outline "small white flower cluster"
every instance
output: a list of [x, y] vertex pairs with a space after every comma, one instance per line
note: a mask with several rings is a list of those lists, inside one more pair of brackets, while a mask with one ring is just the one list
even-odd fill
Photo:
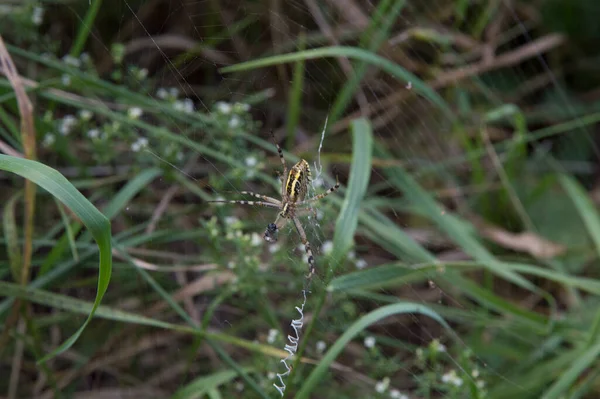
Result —
[[459, 377], [454, 369], [453, 369], [442, 375], [441, 380], [443, 383], [456, 386], [457, 387], [459, 387], [463, 385], [463, 379]]
[[445, 353], [447, 350], [446, 346], [439, 341], [438, 339], [433, 339], [429, 345], [430, 349], [434, 352], [441, 353]]
[[[377, 382], [375, 386], [375, 389], [377, 393], [381, 394], [385, 393], [388, 389], [390, 385], [390, 381], [389, 377], [386, 377], [382, 380]], [[389, 397], [395, 399], [409, 399], [408, 395], [404, 394], [400, 391], [396, 389], [392, 389], [390, 390], [389, 391]]]
[[61, 135], [65, 136], [69, 134], [76, 125], [78, 121], [77, 120], [75, 116], [68, 114], [63, 117], [59, 123], [59, 131]]
[[93, 116], [93, 114], [91, 111], [84, 109], [83, 109], [79, 111], [79, 115], [78, 113], [80, 119], [85, 122], [90, 121]]
[[52, 146], [55, 143], [56, 139], [55, 135], [51, 133], [46, 133], [44, 136], [42, 143], [42, 146], [47, 148], [48, 147]]
[[273, 344], [275, 341], [279, 333], [278, 330], [274, 329], [270, 329], [267, 337], [267, 341], [269, 344]]
[[369, 349], [374, 347], [376, 343], [376, 341], [375, 337], [371, 336], [367, 336], [364, 340], [364, 346]]
[[135, 120], [140, 118], [143, 114], [143, 110], [139, 107], [133, 107], [128, 109], [127, 114], [129, 118]]
[[390, 383], [390, 381], [389, 377], [386, 377], [382, 380], [377, 382], [375, 386], [375, 388], [376, 392], [381, 393], [379, 394], [386, 392], [389, 387]]
[[33, 9], [32, 13], [31, 20], [34, 25], [39, 26], [43, 23], [44, 12], [44, 8], [39, 6], [35, 6]]
[[148, 145], [148, 139], [144, 137], [139, 137], [131, 146], [131, 150], [134, 152], [138, 152], [147, 147]]
[[176, 100], [173, 104], [173, 108], [178, 111], [181, 112], [190, 114], [194, 112], [194, 104], [192, 100], [188, 98], [185, 98], [181, 100]]
[[397, 399], [409, 399], [409, 396], [396, 389], [392, 389], [391, 391], [390, 389], [390, 395], [389, 393], [390, 398]]
[[63, 56], [62, 60], [66, 65], [77, 68], [81, 68], [82, 62], [79, 58], [66, 54], [68, 55]]
[[317, 353], [321, 354], [322, 353], [326, 350], [327, 346], [325, 342], [321, 340], [318, 340], [316, 344], [316, 349]]
[[164, 100], [176, 100], [179, 96], [180, 92], [178, 88], [174, 87], [166, 88], [162, 88], [162, 87], [158, 89], [156, 94], [159, 99]]

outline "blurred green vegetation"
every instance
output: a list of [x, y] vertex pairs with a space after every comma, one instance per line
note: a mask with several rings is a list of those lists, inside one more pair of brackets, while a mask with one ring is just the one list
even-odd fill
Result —
[[[0, 4], [0, 34], [9, 53], [0, 55], [0, 204], [0, 376], [0, 397], [39, 397], [234, 398], [277, 398], [295, 398], [597, 398], [600, 394], [600, 281], [599, 150], [600, 90], [598, 63], [600, 3], [591, 0], [481, 1], [301, 1], [25, 0]], [[274, 245], [263, 241], [264, 228], [277, 217], [273, 209], [207, 202], [216, 199], [244, 199], [243, 190], [279, 198], [281, 165], [270, 132], [283, 148], [288, 167], [305, 158], [312, 167], [311, 195], [328, 190], [338, 172], [343, 187], [315, 204], [315, 212], [301, 218], [317, 261], [317, 276], [307, 282], [307, 257], [291, 222]], [[33, 125], [28, 123], [23, 87], [33, 106]], [[10, 60], [24, 81], [16, 79]]]

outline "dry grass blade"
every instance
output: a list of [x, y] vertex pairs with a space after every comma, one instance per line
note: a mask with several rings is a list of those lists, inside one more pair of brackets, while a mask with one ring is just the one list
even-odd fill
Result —
[[564, 246], [546, 239], [532, 232], [514, 233], [489, 224], [479, 220], [474, 222], [482, 235], [489, 240], [502, 247], [515, 251], [529, 254], [535, 258], [540, 259], [548, 259], [562, 254], [568, 249]]
[[[36, 152], [35, 129], [33, 117], [33, 106], [28, 97], [23, 82], [0, 35], [0, 66], [11, 85], [15, 93], [20, 114], [21, 134], [25, 157], [32, 160], [36, 159]], [[19, 279], [19, 283], [26, 285], [29, 279], [31, 260], [33, 249], [33, 241], [34, 219], [36, 186], [32, 181], [26, 180], [24, 194], [25, 211], [24, 215], [24, 237], [23, 252], [21, 257], [22, 261]], [[10, 328], [17, 322], [19, 312], [21, 308], [21, 301], [17, 300], [13, 305], [12, 311], [4, 326], [4, 330], [0, 339], [0, 353], [8, 341]], [[13, 369], [12, 374], [16, 377], [11, 379], [11, 387], [9, 397], [16, 395], [16, 388], [18, 384], [19, 369]], [[13, 364], [20, 369], [22, 363], [21, 359], [23, 352], [18, 350], [14, 354]]]

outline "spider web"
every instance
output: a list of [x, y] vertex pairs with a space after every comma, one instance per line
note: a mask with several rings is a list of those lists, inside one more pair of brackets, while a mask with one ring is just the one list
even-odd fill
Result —
[[[251, 103], [250, 114], [264, 125], [247, 130], [249, 134], [269, 140], [268, 129], [276, 129], [278, 141], [287, 153], [308, 158], [315, 178], [309, 194], [324, 192], [332, 181], [331, 168], [337, 154], [350, 154], [348, 118], [366, 114], [373, 123], [375, 141], [391, 151], [394, 159], [416, 176], [425, 176], [434, 183], [434, 197], [457, 214], [467, 216], [478, 194], [498, 191], [498, 185], [466, 177], [488, 158], [486, 154], [470, 161], [464, 149], [484, 141], [475, 130], [461, 137], [432, 103], [416, 93], [415, 82], [398, 82], [375, 68], [369, 67], [345, 115], [332, 123], [328, 119], [340, 85], [349, 79], [356, 64], [344, 59], [328, 58], [305, 62], [302, 114], [292, 140], [288, 140], [283, 124], [294, 68], [287, 66], [254, 70], [246, 74], [222, 75], [219, 93], [210, 97], [198, 81], [198, 71], [217, 73], [216, 59], [236, 63], [266, 55], [298, 51], [301, 32], [313, 46], [355, 43], [369, 25], [369, 15], [376, 12], [378, 3], [297, 1], [250, 3], [223, 2], [218, 8], [213, 1], [164, 1], [164, 20], [158, 22], [146, 20], [145, 10], [152, 2], [124, 2], [123, 17], [131, 26], [116, 39], [126, 43], [145, 38], [148, 60], [162, 60], [162, 66], [153, 71], [154, 77], [165, 85], [177, 87], [194, 101], [197, 112], [219, 112], [211, 106], [217, 101], [244, 103], [254, 93], [267, 93], [261, 102]], [[376, 52], [420, 76], [424, 66], [436, 63], [443, 67], [440, 73], [425, 80], [440, 93], [456, 99], [457, 109], [470, 119], [501, 108], [508, 102], [529, 104], [534, 110], [550, 98], [564, 107], [564, 120], [576, 118], [578, 114], [569, 102], [559, 76], [548, 66], [547, 53], [560, 44], [560, 36], [541, 35], [528, 7], [517, 7], [510, 2], [494, 2], [497, 8], [487, 5], [497, 19], [484, 26], [478, 43], [450, 24], [440, 25], [441, 15], [454, 13], [451, 2], [410, 2], [401, 11], [388, 38]], [[336, 386], [345, 387], [339, 394], [349, 398], [353, 388], [366, 397], [383, 391], [382, 398], [401, 392], [410, 397], [420, 397], [417, 380], [431, 373], [448, 387], [447, 391], [435, 390], [437, 396], [453, 398], [458, 385], [480, 380], [465, 364], [476, 364], [490, 380], [518, 386], [507, 374], [506, 364], [489, 362], [493, 356], [478, 353], [484, 345], [458, 323], [452, 324], [460, 337], [453, 342], [437, 323], [418, 315], [405, 315], [374, 325], [354, 340], [342, 357], [354, 355], [343, 371], [334, 370]], [[240, 191], [251, 191], [279, 198], [278, 189], [254, 177], [260, 173], [272, 176], [281, 168], [274, 148], [263, 148], [248, 140], [247, 145], [228, 148], [230, 156], [257, 170], [240, 181], [237, 169], [205, 154], [193, 154], [206, 164], [208, 172], [226, 183], [221, 186], [207, 186], [227, 199], [241, 199]], [[384, 209], [387, 217], [421, 245], [435, 251], [437, 258], [450, 261], [468, 258], [464, 252], [436, 230], [414, 206], [404, 201], [399, 188], [378, 165], [372, 166], [370, 191], [383, 199], [398, 198], [398, 206]], [[342, 309], [336, 314], [335, 304], [328, 304], [333, 316], [322, 312], [305, 354], [319, 358], [318, 341], [330, 347], [353, 321], [347, 315], [360, 316], [387, 303], [376, 296], [357, 298], [339, 295]], [[439, 276], [432, 272], [426, 282], [379, 290], [377, 294], [404, 299], [437, 309], [441, 305], [456, 308], [476, 320], [483, 310], [438, 281]], [[301, 284], [307, 265], [303, 247], [292, 224], [288, 223], [278, 243], [286, 269], [286, 288], [277, 295], [288, 295], [285, 308], [277, 308], [283, 330], [296, 315], [293, 307], [300, 305]], [[326, 258], [339, 208], [327, 200], [317, 202], [318, 216], [301, 218], [321, 271], [329, 266], [319, 261]], [[360, 237], [347, 262], [335, 276], [396, 261], [398, 256], [366, 236]], [[261, 234], [277, 215], [272, 210], [231, 207], [231, 212], [240, 218], [244, 232]], [[218, 51], [203, 49], [179, 64], [173, 61], [179, 51], [163, 40], [173, 32], [201, 47], [211, 39]], [[436, 347], [445, 360], [415, 368], [417, 348], [430, 348], [438, 339], [443, 343]], [[200, 142], [210, 146], [214, 137], [179, 126], [179, 133], [191, 142]], [[592, 152], [590, 162], [598, 160], [598, 150], [583, 124], [572, 131], [585, 138]], [[161, 149], [150, 144], [149, 150], [180, 173], [197, 178], [184, 170], [184, 165], [168, 162], [161, 154]], [[235, 328], [244, 321], [242, 317], [213, 320], [218, 328]], [[273, 373], [282, 371], [275, 362], [262, 377], [273, 384]], [[564, 169], [580, 172], [590, 164], [564, 163]], [[269, 326], [266, 322], [253, 338], [264, 342]], [[528, 149], [534, 153], [550, 150], [538, 141]], [[581, 145], [581, 139], [574, 140], [565, 134], [561, 139], [563, 144]], [[324, 286], [316, 284], [303, 311], [310, 312], [311, 295]], [[504, 129], [495, 142], [511, 142]], [[522, 345], [537, 346], [531, 337], [522, 337]], [[375, 337], [375, 346], [366, 348], [368, 337]], [[532, 395], [525, 386], [521, 386], [523, 397]], [[472, 363], [465, 362], [464, 353], [471, 353]], [[205, 25], [208, 14], [216, 24]], [[269, 250], [261, 255], [269, 263]], [[286, 154], [288, 168], [294, 163]], [[328, 133], [321, 133], [328, 122]], [[383, 157], [377, 150], [374, 158]]]
[[[416, 171], [457, 159], [461, 160], [450, 170], [436, 170], [437, 178], [442, 181], [442, 191], [452, 193], [446, 201], [460, 210], [469, 207], [465, 192], [469, 190], [493, 190], [485, 185], [467, 186], [459, 176], [469, 165], [457, 141], [451, 139], [451, 126], [432, 106], [430, 102], [413, 93], [412, 82], [397, 82], [370, 68], [354, 98], [354, 116], [366, 111], [373, 122], [376, 139], [397, 151], [393, 154], [409, 168]], [[228, 12], [213, 11], [220, 21], [219, 27], [225, 31], [242, 18], [254, 15], [258, 20], [268, 18], [269, 29], [261, 32], [229, 32], [234, 40], [222, 50], [234, 63], [260, 56], [250, 51], [263, 41], [264, 54], [296, 50], [298, 32], [323, 32], [331, 35], [332, 26], [348, 22], [349, 28], [366, 27], [363, 17], [376, 10], [377, 3], [365, 4], [361, 14], [352, 15], [352, 10], [341, 10], [337, 1], [326, 5], [307, 0], [286, 2], [286, 10], [274, 3], [273, 7], [256, 5], [257, 9], [234, 9]], [[531, 21], [523, 19], [511, 4], [501, 3], [505, 32], [498, 32], [498, 49], [513, 40], [521, 40], [535, 48], [530, 55], [506, 66], [511, 72], [509, 77], [500, 73], [482, 82], [477, 72], [460, 74], [461, 67], [474, 64], [468, 57], [478, 57], [472, 52], [483, 51], [482, 59], [489, 55], [483, 46], [470, 52], [460, 51], [460, 33], [453, 46], [446, 46], [444, 55], [450, 57], [447, 76], [456, 71], [456, 78], [443, 77], [433, 82], [439, 92], [462, 79], [470, 80], [474, 86], [472, 97], [482, 97], [490, 110], [505, 104], [505, 86], [535, 84], [531, 80], [547, 78], [546, 87], [554, 87], [560, 103], [569, 111], [569, 106], [557, 78], [547, 65], [544, 52], [534, 47], [544, 45], [531, 37]], [[314, 103], [303, 103], [302, 107], [311, 118], [301, 118], [292, 146], [284, 146], [281, 131], [278, 136], [286, 152], [293, 153], [300, 147], [312, 165], [321, 164], [322, 150], [328, 153], [348, 151], [349, 147], [336, 149], [337, 137], [348, 133], [339, 121], [326, 136], [319, 134], [337, 94], [327, 80], [332, 77], [339, 82], [347, 81], [348, 61], [329, 58], [306, 64], [304, 97], [314, 99]], [[447, 12], [448, 4], [440, 1], [419, 5], [410, 2], [396, 20], [399, 27], [386, 45], [377, 52], [385, 58], [398, 60], [397, 45], [410, 56], [411, 62], [425, 64], [432, 62], [439, 49], [429, 42], [421, 42], [418, 35], [439, 34], [435, 23], [440, 13]], [[249, 93], [273, 88], [273, 96], [261, 104], [253, 105], [251, 111], [269, 127], [279, 127], [284, 116], [276, 104], [287, 99], [284, 83], [292, 80], [292, 68], [258, 69], [247, 74], [222, 76], [223, 89], [221, 101], [243, 101]], [[338, 373], [335, 378], [341, 386], [359, 386], [363, 392], [380, 389], [390, 381], [385, 394], [394, 396], [398, 390], [412, 397], [419, 397], [414, 391], [415, 383], [406, 381], [429, 373], [440, 373], [440, 369], [430, 364], [418, 372], [411, 367], [401, 367], [386, 375], [386, 359], [394, 359], [392, 346], [382, 345], [375, 354], [365, 348], [366, 356], [380, 357], [380, 369], [360, 370], [361, 382], [357, 383], [352, 373]], [[435, 324], [416, 316], [411, 315], [379, 326], [366, 336], [376, 336], [376, 342], [403, 342], [424, 347], [438, 339], [450, 346], [448, 338]], [[199, 110], [210, 110], [209, 106], [189, 80], [195, 67], [213, 61], [197, 54], [184, 65], [175, 66], [147, 28], [139, 14], [133, 13], [135, 20], [154, 44], [165, 64], [159, 75], [166, 81], [175, 82], [195, 100]], [[422, 304], [441, 303], [462, 309], [476, 318], [479, 313], [464, 305], [464, 300], [438, 286], [433, 273], [426, 287], [406, 285], [396, 290], [380, 291]], [[461, 352], [474, 352], [475, 362], [493, 379], [511, 381], [472, 349], [465, 340], [459, 339], [443, 364], [441, 371], [456, 370], [457, 380], [445, 379], [448, 384], [477, 379], [472, 370], [466, 370]], [[317, 259], [322, 259], [332, 237], [336, 208], [318, 204], [319, 218], [302, 218]], [[194, 30], [188, 35], [202, 44], [208, 27], [197, 23], [198, 11], [209, 3], [203, 0], [183, 3], [171, 2], [163, 25], [168, 26], [171, 18], [179, 18], [186, 13]], [[288, 224], [280, 242], [289, 264], [297, 272], [306, 267], [306, 255], [292, 224]], [[390, 255], [370, 256], [371, 248], [378, 244], [361, 241], [350, 255], [350, 264], [373, 268]], [[278, 197], [272, 187], [249, 180], [240, 186], [228, 181], [225, 189], [233, 193], [248, 190]], [[275, 214], [266, 210], [238, 210], [254, 226], [264, 226], [274, 220]], [[359, 315], [384, 304], [372, 299], [350, 301]], [[372, 169], [373, 179], [389, 187], [385, 196], [392, 197], [399, 194], [378, 167]], [[317, 183], [310, 194], [326, 189], [323, 178], [331, 173], [326, 167], [322, 171], [313, 167]], [[214, 172], [227, 180], [227, 166], [202, 157], [214, 167]], [[333, 318], [323, 315], [324, 319], [317, 323], [317, 329], [326, 332]], [[425, 246], [448, 246], [448, 242], [437, 243], [426, 236], [418, 239]], [[266, 173], [281, 167], [276, 160], [261, 165]], [[348, 319], [336, 325], [334, 319], [334, 337], [348, 327]], [[233, 157], [247, 160], [247, 149], [233, 150]], [[290, 320], [296, 316], [291, 307], [278, 310]], [[524, 97], [537, 94], [535, 86], [516, 95]], [[393, 210], [393, 221], [402, 226], [404, 217]], [[440, 258], [452, 259], [456, 250], [438, 253]], [[442, 397], [454, 397], [451, 390], [436, 393]], [[192, 141], [204, 139], [199, 133], [187, 136]], [[252, 132], [265, 138], [266, 133], [263, 127]], [[274, 159], [272, 150], [259, 152]], [[289, 290], [290, 297], [298, 296], [299, 291]], [[324, 44], [344, 43], [336, 36], [337, 43], [326, 40]], [[288, 168], [294, 163], [287, 156]], [[412, 233], [419, 237], [418, 228]], [[320, 267], [329, 267], [317, 261]]]

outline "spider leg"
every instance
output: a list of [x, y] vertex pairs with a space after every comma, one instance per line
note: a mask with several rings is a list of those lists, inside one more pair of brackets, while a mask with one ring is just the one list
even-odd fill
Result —
[[298, 218], [294, 216], [292, 219], [299, 234], [302, 242], [305, 248], [306, 253], [308, 257], [309, 273], [305, 278], [312, 278], [312, 276], [316, 274], [316, 267], [313, 254], [311, 248], [309, 241], [307, 239], [306, 234]]
[[261, 201], [256, 201], [236, 200], [212, 200], [206, 202], [215, 203], [222, 203], [237, 204], [242, 205], [259, 206], [279, 209], [279, 205], [273, 203]]
[[283, 173], [281, 177], [282, 184], [282, 188], [281, 193], [283, 199], [284, 197], [285, 190], [284, 183], [284, 177], [287, 176], [288, 172], [285, 160], [282, 149], [279, 145], [275, 140], [275, 136], [274, 135], [273, 130], [271, 130], [271, 136], [275, 145], [276, 145], [278, 153], [281, 163], [283, 167]]
[[271, 197], [252, 192], [245, 191], [241, 191], [241, 194], [245, 195], [249, 195], [254, 197], [259, 198], [267, 202], [278, 205], [278, 206], [282, 205], [280, 201]]
[[317, 201], [323, 198], [339, 189], [340, 185], [337, 173], [336, 174], [336, 184], [332, 187], [330, 188], [324, 193], [313, 196], [313, 197], [303, 201], [299, 202], [298, 201], [295, 206], [304, 205], [307, 203]]

